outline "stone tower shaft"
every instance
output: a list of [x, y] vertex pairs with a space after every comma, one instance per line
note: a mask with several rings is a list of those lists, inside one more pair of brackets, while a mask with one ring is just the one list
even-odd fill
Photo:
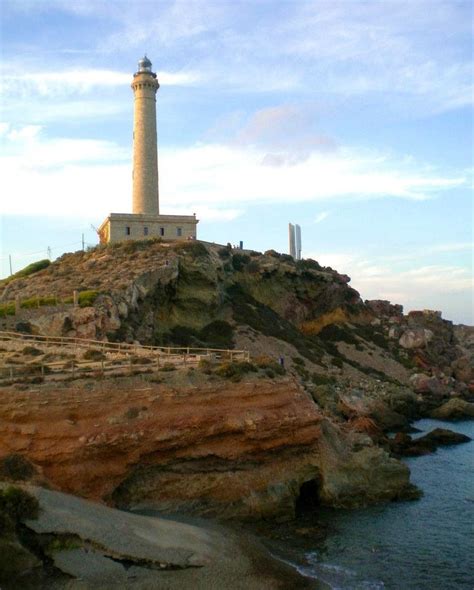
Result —
[[138, 71], [134, 75], [131, 86], [134, 94], [133, 161], [133, 214], [142, 214], [159, 215], [159, 208], [158, 169], [156, 115], [156, 95], [159, 85], [156, 74], [151, 71], [151, 63], [145, 56], [139, 63]]

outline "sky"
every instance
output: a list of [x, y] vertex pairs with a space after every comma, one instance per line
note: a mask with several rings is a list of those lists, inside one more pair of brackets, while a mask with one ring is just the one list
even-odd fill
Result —
[[363, 299], [388, 299], [406, 309], [438, 309], [446, 319], [473, 325], [472, 268], [472, 101], [472, 2], [461, 0], [312, 0], [126, 1], [116, 0], [0, 0], [2, 77], [0, 85], [1, 191], [1, 277], [14, 272], [36, 260], [79, 249], [98, 242], [95, 230], [110, 212], [131, 212], [131, 173], [133, 98], [130, 83], [138, 61], [146, 52], [158, 76], [157, 115], [161, 213], [198, 214], [198, 238], [222, 243], [243, 241], [246, 249], [288, 251], [288, 222], [301, 224], [304, 255], [349, 275]]

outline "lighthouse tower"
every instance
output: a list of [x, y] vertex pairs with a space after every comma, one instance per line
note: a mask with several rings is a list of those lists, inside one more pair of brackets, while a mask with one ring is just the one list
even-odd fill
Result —
[[156, 116], [156, 94], [159, 87], [157, 76], [152, 70], [152, 63], [145, 55], [138, 63], [138, 70], [134, 73], [131, 85], [134, 95], [133, 152], [132, 197], [132, 213], [111, 213], [99, 227], [98, 232], [101, 243], [158, 238], [164, 241], [185, 240], [196, 240], [198, 220], [195, 215], [160, 215], [158, 179], [157, 135]]
[[157, 153], [156, 108], [156, 95], [159, 85], [156, 74], [152, 72], [152, 63], [145, 55], [138, 63], [138, 69], [133, 78], [131, 86], [134, 93], [133, 159], [133, 195], [132, 200], [133, 206], [132, 210], [134, 214], [144, 214], [159, 215], [159, 207], [158, 168]]

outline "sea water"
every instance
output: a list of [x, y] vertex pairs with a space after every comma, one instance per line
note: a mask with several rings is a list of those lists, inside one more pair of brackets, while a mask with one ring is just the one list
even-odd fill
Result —
[[[411, 481], [423, 490], [424, 496], [418, 501], [400, 502], [358, 510], [314, 510], [280, 531], [276, 541], [270, 542], [281, 558], [291, 560], [304, 575], [317, 579], [336, 590], [474, 590], [474, 441], [456, 446], [439, 448], [434, 454], [406, 459], [411, 471]], [[474, 421], [449, 423], [425, 419], [413, 424], [424, 433], [438, 427], [448, 428], [466, 434], [474, 439]]]

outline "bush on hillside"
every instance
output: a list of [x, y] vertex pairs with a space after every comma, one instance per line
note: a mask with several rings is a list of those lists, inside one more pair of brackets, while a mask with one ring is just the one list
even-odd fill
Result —
[[92, 290], [88, 290], [80, 292], [79, 291], [78, 298], [78, 302], [80, 307], [87, 307], [92, 305], [98, 296], [99, 292]]
[[11, 454], [4, 457], [0, 462], [0, 477], [11, 480], [18, 481], [26, 481], [32, 478], [35, 474], [35, 470], [33, 466], [23, 455], [17, 454]]
[[52, 263], [49, 259], [43, 259], [36, 262], [34, 262], [28, 265], [27, 266], [11, 276], [10, 279], [21, 278], [28, 276], [46, 268]]
[[244, 254], [234, 254], [232, 257], [232, 265], [235, 271], [241, 271], [245, 266], [247, 264], [250, 262], [250, 258], [248, 255]]
[[86, 360], [97, 361], [101, 361], [106, 359], [106, 356], [102, 351], [94, 349], [88, 349], [83, 355], [83, 359]]
[[205, 245], [198, 241], [190, 240], [186, 241], [178, 242], [173, 245], [173, 249], [178, 252], [182, 252], [191, 255], [194, 259], [205, 258], [209, 256], [209, 253]]
[[22, 308], [29, 309], [49, 305], [56, 305], [56, 296], [40, 296], [38, 297], [33, 297], [20, 301], [20, 307]]
[[15, 522], [26, 519], [37, 519], [39, 512], [39, 504], [36, 498], [21, 488], [11, 486], [7, 488], [0, 490], [0, 512]]
[[245, 362], [234, 362], [228, 361], [221, 364], [214, 370], [214, 374], [215, 374], [221, 377], [235, 381], [239, 381], [245, 373], [253, 372], [257, 372], [258, 368], [252, 363], [244, 361]]
[[220, 258], [224, 260], [229, 258], [231, 254], [231, 248], [227, 246], [222, 248], [221, 247], [218, 251], [218, 254]]
[[265, 355], [261, 355], [254, 358], [253, 360], [255, 365], [260, 369], [265, 369], [267, 376], [272, 377], [276, 375], [281, 375], [286, 374], [286, 369], [281, 365], [273, 358], [269, 356]]
[[233, 327], [228, 322], [221, 320], [215, 320], [202, 328], [199, 332], [199, 338], [206, 347], [213, 348], [221, 348], [228, 349], [234, 347], [233, 338]]
[[323, 271], [324, 269], [316, 260], [310, 259], [304, 259], [296, 262], [296, 265], [297, 269], [302, 270], [310, 270]]
[[22, 349], [22, 353], [25, 355], [32, 356], [39, 356], [43, 354], [43, 351], [35, 347], [31, 346], [26, 346]]

